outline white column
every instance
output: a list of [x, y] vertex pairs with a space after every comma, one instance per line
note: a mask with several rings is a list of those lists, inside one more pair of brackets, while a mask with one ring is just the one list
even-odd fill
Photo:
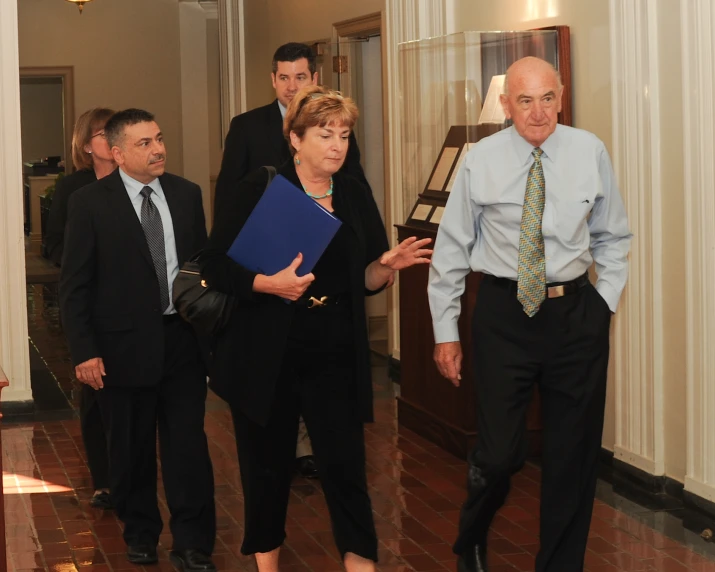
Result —
[[0, 270], [0, 363], [10, 382], [10, 386], [2, 392], [2, 401], [32, 401], [30, 381], [23, 226], [23, 198], [20, 118], [17, 2], [3, 0], [0, 4]]
[[712, 96], [715, 74], [712, 55], [715, 50], [715, 8], [710, 0], [681, 0], [684, 140], [685, 206], [686, 216], [686, 274], [684, 282], [684, 294], [686, 298], [687, 394], [687, 467], [685, 489], [706, 500], [715, 501], [715, 290], [715, 174], [715, 105]]
[[246, 110], [245, 50], [244, 45], [245, 40], [244, 27], [244, 0], [218, 0], [221, 68], [221, 99], [223, 138], [225, 139], [232, 118]]
[[[386, 224], [391, 245], [397, 244], [397, 232], [393, 225], [405, 222], [405, 209], [412, 205], [403, 205], [402, 190], [402, 163], [399, 119], [400, 111], [398, 98], [399, 88], [399, 69], [398, 44], [402, 42], [442, 35], [446, 33], [447, 11], [452, 2], [443, 3], [432, 0], [385, 0], [384, 33], [386, 37], [384, 44], [387, 49], [383, 88], [387, 90], [388, 130], [389, 141], [386, 166], [389, 170], [389, 187], [385, 190], [388, 208]], [[388, 350], [396, 359], [400, 359], [399, 316], [399, 306], [398, 283], [389, 291], [388, 302]]]
[[616, 441], [614, 451], [615, 458], [653, 475], [663, 475], [665, 470], [664, 457], [662, 298], [662, 272], [660, 138], [657, 15], [657, 5], [650, 0], [610, 0], [610, 18], [613, 120], [613, 163], [625, 203], [634, 237], [630, 258], [630, 278], [614, 324], [612, 353], [616, 398]]

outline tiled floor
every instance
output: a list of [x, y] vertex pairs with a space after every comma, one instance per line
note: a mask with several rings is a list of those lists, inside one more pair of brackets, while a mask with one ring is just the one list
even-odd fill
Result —
[[[138, 569], [126, 562], [119, 524], [112, 513], [89, 508], [90, 483], [77, 421], [69, 408], [62, 419], [45, 422], [6, 423], [2, 432], [8, 556], [10, 571], [39, 570], [102, 572]], [[412, 433], [397, 427], [394, 393], [386, 377], [384, 364], [375, 366], [377, 422], [366, 429], [369, 466], [368, 473], [380, 544], [380, 571], [406, 571], [456, 570], [450, 544], [455, 537], [459, 506], [464, 496], [465, 463]], [[672, 513], [647, 510], [616, 495], [608, 485], [601, 483], [595, 509], [586, 563], [590, 572], [658, 570], [663, 571], [715, 571], [714, 546], [683, 530]], [[229, 415], [222, 403], [213, 396], [209, 399], [206, 426], [215, 471], [219, 534], [214, 559], [221, 571], [256, 569], [251, 559], [240, 555], [243, 501]], [[529, 464], [516, 478], [506, 507], [497, 515], [490, 543], [491, 572], [532, 571], [537, 547], [539, 469]], [[281, 559], [283, 571], [328, 571], [341, 569], [331, 535], [326, 506], [317, 483], [298, 479], [293, 486], [287, 526], [288, 538]], [[76, 393], [65, 347], [57, 323], [56, 300], [49, 289], [37, 285], [29, 290], [30, 334], [72, 404]], [[161, 537], [160, 564], [146, 570], [170, 570], [166, 550], [172, 540], [168, 534]]]

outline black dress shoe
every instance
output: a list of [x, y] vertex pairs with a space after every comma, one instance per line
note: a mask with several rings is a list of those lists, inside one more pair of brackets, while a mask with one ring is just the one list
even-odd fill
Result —
[[301, 476], [305, 478], [312, 479], [318, 478], [318, 472], [314, 457], [313, 455], [307, 455], [296, 459], [297, 467], [298, 471]]
[[128, 561], [134, 564], [144, 565], [145, 564], [155, 564], [158, 560], [156, 547], [144, 544], [131, 544], [127, 546], [127, 557]]
[[485, 572], [488, 570], [487, 565], [487, 556], [486, 543], [482, 543], [474, 546], [465, 552], [459, 557], [457, 568], [458, 572]]
[[105, 510], [110, 510], [114, 508], [113, 501], [110, 493], [106, 491], [101, 491], [101, 490], [94, 493], [94, 494], [90, 500], [90, 504], [93, 508], [97, 508]]
[[181, 572], [216, 572], [216, 567], [210, 557], [199, 551], [194, 549], [187, 549], [185, 550], [172, 550], [170, 553], [170, 560], [175, 567]]

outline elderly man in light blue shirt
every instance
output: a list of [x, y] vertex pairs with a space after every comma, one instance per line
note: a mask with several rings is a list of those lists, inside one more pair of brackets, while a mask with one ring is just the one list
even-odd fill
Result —
[[[428, 288], [435, 338], [435, 360], [440, 373], [458, 387], [461, 381], [462, 350], [457, 327], [466, 275], [471, 271], [484, 273], [473, 317], [473, 356], [477, 392], [478, 442], [470, 456], [467, 499], [461, 511], [459, 535], [454, 547], [461, 571], [486, 571], [486, 537], [492, 518], [507, 496], [511, 475], [520, 469], [526, 458], [525, 417], [535, 382], [540, 388], [543, 422], [543, 454], [540, 550], [536, 560], [536, 572], [582, 571], [594, 496], [604, 414], [611, 314], [615, 312], [628, 275], [627, 255], [632, 237], [607, 150], [599, 138], [585, 131], [556, 124], [563, 90], [559, 75], [549, 63], [529, 56], [516, 62], [508, 70], [502, 104], [513, 126], [480, 141], [467, 155], [458, 174], [437, 235]], [[587, 271], [595, 261], [598, 279], [594, 288], [589, 281]]]

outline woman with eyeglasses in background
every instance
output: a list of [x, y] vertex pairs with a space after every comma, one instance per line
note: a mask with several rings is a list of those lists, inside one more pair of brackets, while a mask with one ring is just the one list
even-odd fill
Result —
[[[62, 259], [65, 228], [69, 198], [77, 190], [112, 173], [116, 167], [108, 144], [104, 136], [104, 128], [109, 118], [116, 112], [106, 108], [93, 108], [82, 114], [75, 123], [71, 148], [72, 160], [76, 171], [60, 179], [56, 185], [46, 230], [45, 242], [49, 258], [59, 266]], [[86, 384], [81, 384], [80, 409], [80, 418], [81, 430], [94, 489], [94, 493], [89, 504], [95, 508], [108, 509], [113, 508], [109, 487], [109, 465], [104, 427], [96, 399], [95, 390]]]

